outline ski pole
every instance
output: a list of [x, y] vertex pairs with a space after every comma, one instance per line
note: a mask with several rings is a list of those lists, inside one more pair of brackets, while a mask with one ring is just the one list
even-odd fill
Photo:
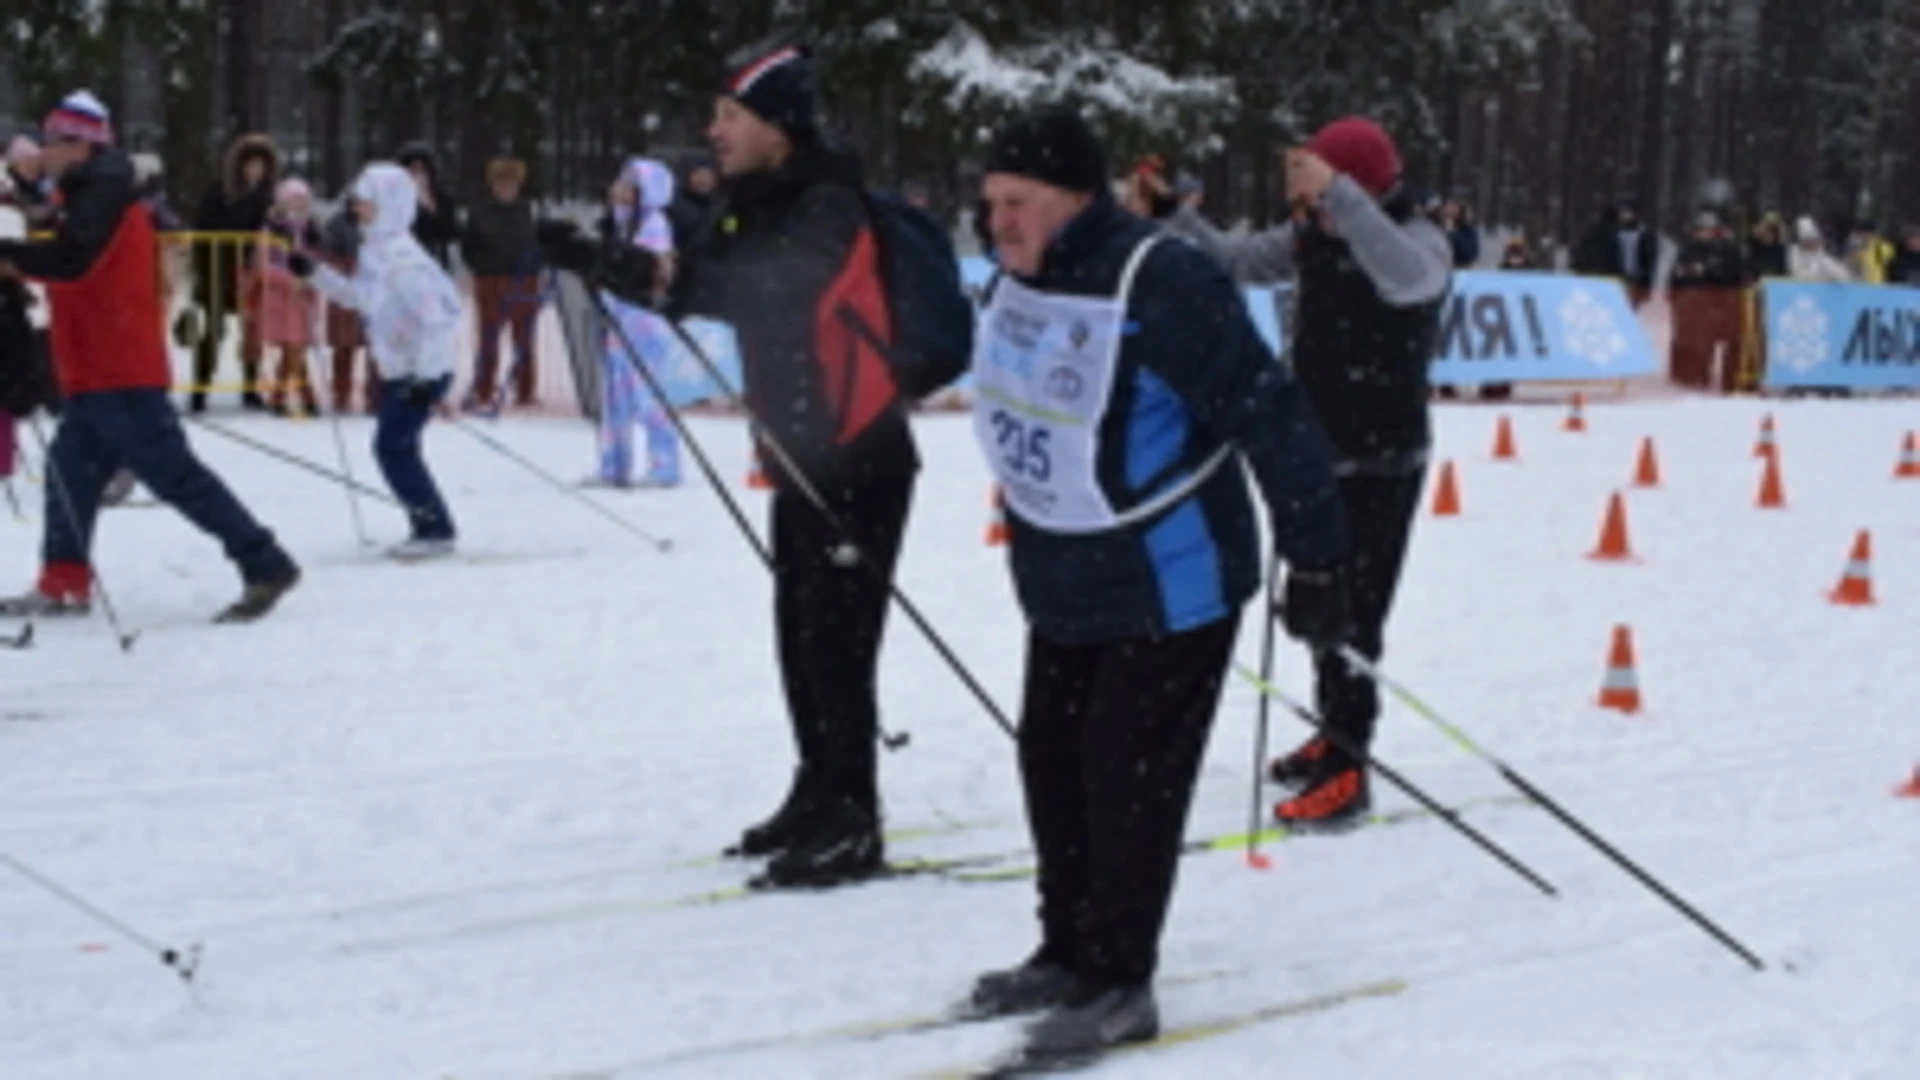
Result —
[[860, 565], [886, 587], [890, 596], [1008, 737], [1018, 739], [1016, 728], [985, 689], [905, 592], [861, 551], [857, 538], [841, 516], [834, 511], [775, 435], [768, 430], [701, 347], [679, 323], [671, 319], [664, 319], [706, 374], [723, 392], [740, 400], [750, 428], [757, 442], [772, 453], [783, 471], [855, 554]]
[[[1257, 704], [1257, 718], [1253, 754], [1246, 860], [1251, 869], [1269, 870], [1272, 862], [1259, 851], [1261, 827], [1264, 771], [1269, 742], [1271, 696], [1261, 692]], [[1261, 649], [1261, 666], [1259, 677], [1263, 684], [1272, 684], [1276, 647], [1275, 618], [1270, 614], [1264, 621]], [[1279, 579], [1282, 560], [1277, 551], [1270, 561], [1266, 595], [1270, 598]]]
[[1348, 645], [1339, 650], [1346, 662], [1363, 673], [1441, 731], [1462, 750], [1492, 767], [1505, 780], [1618, 866], [1758, 972], [1767, 969], [1758, 956], [1607, 841], [1495, 755], [1477, 744], [1460, 728], [1451, 723], [1407, 687], [1386, 675], [1368, 658]]
[[620, 516], [576, 490], [566, 482], [510, 448], [482, 429], [456, 415], [448, 418], [450, 423], [552, 487], [638, 538], [660, 553], [672, 551], [672, 540], [654, 535]]
[[1243, 665], [1238, 667], [1240, 674], [1260, 690], [1263, 697], [1271, 698], [1350, 756], [1365, 763], [1406, 794], [1547, 896], [1558, 897], [1558, 890], [1541, 875], [1462, 819], [1456, 811], [1443, 805], [1415, 784], [1339, 732], [1334, 731], [1323, 718], [1270, 682], [1261, 679]]
[[191, 983], [197, 971], [202, 951], [200, 945], [196, 944], [183, 951], [160, 944], [6, 852], [0, 852], [0, 859], [19, 874], [94, 920], [111, 929], [156, 957], [162, 964], [175, 972], [183, 982]]
[[[29, 422], [44, 459], [44, 471], [47, 481], [76, 536], [81, 535], [78, 515], [69, 489], [53, 456], [39, 419], [36, 415]], [[138, 637], [138, 633], [126, 633], [103, 577], [89, 559], [88, 571], [92, 586], [98, 593], [105, 616], [123, 652], [130, 652]]]
[[[622, 326], [607, 308], [604, 299], [589, 287], [586, 291], [601, 316], [613, 330], [629, 361], [658, 401], [689, 450], [710, 486], [721, 500], [731, 518], [770, 574], [776, 569], [771, 552], [753, 529], [737, 501], [721, 479], [699, 441], [693, 435], [679, 407], [673, 404], [656, 374], [648, 368]], [[884, 725], [879, 725], [875, 736], [888, 751], [897, 751], [910, 744], [911, 731], [890, 732]], [[703, 352], [695, 352], [709, 375], [724, 392], [732, 392]], [[698, 350], [691, 338], [673, 321], [661, 316], [689, 348]], [[860, 564], [879, 574], [863, 556]], [[887, 583], [897, 599], [902, 598], [889, 579]]]
[[[343, 485], [357, 539], [362, 548], [372, 547], [373, 543], [367, 531], [360, 509], [351, 464], [342, 429], [341, 408], [329, 409], [330, 426], [343, 476], [347, 482]], [[316, 356], [319, 346], [314, 344], [308, 351], [308, 378], [310, 386], [318, 386]]]
[[[391, 505], [401, 505], [388, 493], [361, 483], [356, 480], [304, 458], [222, 426], [201, 416], [188, 416], [187, 420], [196, 426], [298, 469], [347, 487], [354, 492]], [[422, 511], [414, 511], [420, 516], [428, 516]]]

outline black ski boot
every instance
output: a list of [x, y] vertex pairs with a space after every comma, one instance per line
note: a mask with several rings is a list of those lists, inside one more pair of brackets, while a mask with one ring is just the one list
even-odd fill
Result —
[[825, 801], [819, 790], [820, 784], [805, 765], [796, 768], [793, 783], [783, 803], [771, 817], [745, 830], [739, 842], [726, 850], [725, 854], [732, 857], [756, 857], [776, 854], [792, 846], [805, 834], [811, 832], [817, 819], [821, 817]]
[[222, 611], [216, 618], [216, 622], [224, 624], [252, 622], [268, 614], [286, 594], [300, 582], [301, 574], [297, 567], [289, 565], [287, 570], [275, 578], [246, 584], [240, 599]]
[[840, 798], [827, 805], [811, 827], [769, 863], [764, 873], [750, 883], [756, 888], [829, 887], [870, 877], [884, 871], [884, 845], [878, 813], [858, 802]]
[[1017, 967], [987, 973], [977, 979], [970, 996], [959, 1012], [970, 1018], [986, 1019], [1032, 1013], [1056, 1008], [1076, 998], [1082, 990], [1082, 984], [1069, 968], [1048, 958], [1042, 950]]
[[1275, 784], [1288, 788], [1297, 789], [1304, 787], [1316, 777], [1319, 764], [1333, 748], [1331, 741], [1324, 735], [1316, 735], [1292, 751], [1271, 761], [1268, 767], [1268, 779]]
[[1156, 1000], [1150, 984], [1126, 987], [1088, 987], [1074, 1000], [1055, 1009], [1031, 1024], [1021, 1058], [1030, 1065], [1065, 1064], [1094, 1057], [1119, 1045], [1152, 1040], [1159, 1035], [1160, 1023]]

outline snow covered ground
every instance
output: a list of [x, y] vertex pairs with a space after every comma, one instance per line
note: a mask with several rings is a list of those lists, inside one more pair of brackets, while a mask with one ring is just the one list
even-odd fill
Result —
[[[892, 1077], [984, 1060], [1014, 1036], [1006, 1025], [864, 1040], [806, 1035], [941, 1008], [982, 968], [1018, 960], [1033, 944], [1031, 885], [921, 878], [688, 907], [673, 900], [738, 884], [747, 868], [706, 860], [781, 796], [791, 758], [771, 656], [768, 582], [707, 490], [603, 497], [632, 521], [675, 538], [672, 555], [653, 554], [458, 430], [438, 424], [428, 442], [464, 532], [465, 555], [451, 564], [396, 567], [357, 547], [340, 490], [200, 431], [193, 440], [305, 563], [308, 581], [270, 621], [240, 629], [206, 622], [238, 587], [217, 549], [164, 509], [108, 512], [98, 562], [138, 646], [122, 656], [101, 620], [43, 625], [34, 650], [0, 654], [0, 846], [167, 944], [205, 943], [202, 975], [190, 993], [150, 956], [0, 867], [0, 1074], [11, 1080], [166, 1078]], [[1187, 858], [1164, 947], [1162, 1009], [1169, 1025], [1204, 1020], [1384, 978], [1406, 979], [1406, 992], [1108, 1063], [1097, 1075], [1117, 1077], [1900, 1079], [1920, 1058], [1920, 804], [1890, 794], [1920, 758], [1920, 483], [1890, 479], [1901, 434], [1920, 423], [1912, 402], [1774, 403], [1681, 400], [1594, 407], [1589, 435], [1561, 433], [1557, 408], [1515, 408], [1522, 463], [1487, 461], [1496, 412], [1476, 405], [1440, 409], [1440, 448], [1461, 464], [1466, 516], [1421, 519], [1387, 667], [1765, 956], [1774, 970], [1757, 976], [1533, 807], [1487, 806], [1471, 817], [1563, 889], [1550, 901], [1431, 820], [1285, 844], [1263, 874], [1230, 853]], [[895, 857], [1019, 850], [1025, 837], [1009, 743], [898, 617], [882, 667], [886, 719], [915, 737], [882, 765]], [[987, 481], [962, 419], [919, 422], [926, 459], [902, 580], [1007, 709], [1014, 705], [1022, 633], [1000, 552], [982, 547]], [[1236, 683], [1223, 707], [1193, 817], [1195, 835], [1238, 830], [1245, 821], [1254, 697]], [[1379, 752], [1450, 801], [1502, 795], [1502, 782], [1404, 709], [1389, 708]], [[1627, 482], [1641, 435], [1657, 436], [1667, 487], [1628, 497], [1638, 565], [1588, 562], [1606, 495]], [[569, 478], [589, 469], [591, 436], [579, 422], [506, 420], [497, 436]], [[1634, 627], [1648, 712], [1631, 719], [1593, 708], [1612, 625]], [[1778, 414], [1790, 510], [1757, 511], [1753, 432], [1765, 408]], [[1858, 528], [1874, 529], [1877, 608], [1844, 610], [1825, 602]], [[242, 430], [323, 462], [333, 454], [325, 424], [245, 419]], [[698, 426], [756, 519], [764, 496], [744, 492], [745, 430], [715, 419]], [[0, 582], [31, 581], [36, 531], [0, 520]], [[357, 472], [371, 478], [367, 421], [352, 420]], [[1288, 647], [1279, 681], [1303, 692], [1307, 664]], [[382, 538], [398, 538], [398, 515], [367, 506]], [[1251, 620], [1238, 654], [1257, 659]]]

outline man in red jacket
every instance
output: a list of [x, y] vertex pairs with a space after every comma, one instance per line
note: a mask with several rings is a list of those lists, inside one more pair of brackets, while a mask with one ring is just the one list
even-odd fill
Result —
[[157, 495], [219, 541], [241, 572], [245, 587], [242, 597], [220, 614], [220, 621], [249, 621], [267, 613], [300, 579], [297, 566], [220, 480], [195, 457], [167, 394], [172, 375], [165, 347], [157, 233], [149, 212], [139, 198], [130, 158], [114, 147], [110, 115], [94, 96], [84, 91], [69, 96], [45, 120], [47, 172], [58, 179], [61, 208], [52, 240], [0, 243], [0, 276], [20, 276], [47, 284], [51, 313], [51, 335], [57, 378], [67, 404], [49, 454], [43, 569], [37, 587], [25, 596], [0, 604], [0, 614], [83, 614], [90, 609], [92, 574], [88, 553], [102, 492], [117, 468], [128, 468]]

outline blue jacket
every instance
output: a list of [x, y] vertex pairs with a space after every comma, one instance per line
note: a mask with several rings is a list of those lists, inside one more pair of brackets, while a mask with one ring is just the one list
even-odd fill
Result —
[[[1186, 242], [1166, 238], [1148, 253], [1137, 272], [1127, 312], [1112, 395], [1101, 427], [1097, 474], [1115, 508], [1142, 503], [1176, 465], [1201, 463], [1226, 443], [1234, 445], [1263, 493], [1276, 549], [1295, 565], [1322, 566], [1345, 556], [1348, 540], [1328, 443], [1291, 374], [1267, 349], [1249, 317], [1240, 291], [1216, 262]], [[1241, 468], [1231, 459], [1189, 497], [1136, 525], [1088, 536], [1042, 532], [1009, 511], [1010, 557], [1018, 595], [1035, 635], [1069, 645], [1186, 632], [1234, 615], [1258, 587], [1264, 570], [1254, 509]], [[1057, 236], [1030, 288], [1058, 294], [1113, 296], [1130, 253], [1157, 230], [1102, 196]]]

